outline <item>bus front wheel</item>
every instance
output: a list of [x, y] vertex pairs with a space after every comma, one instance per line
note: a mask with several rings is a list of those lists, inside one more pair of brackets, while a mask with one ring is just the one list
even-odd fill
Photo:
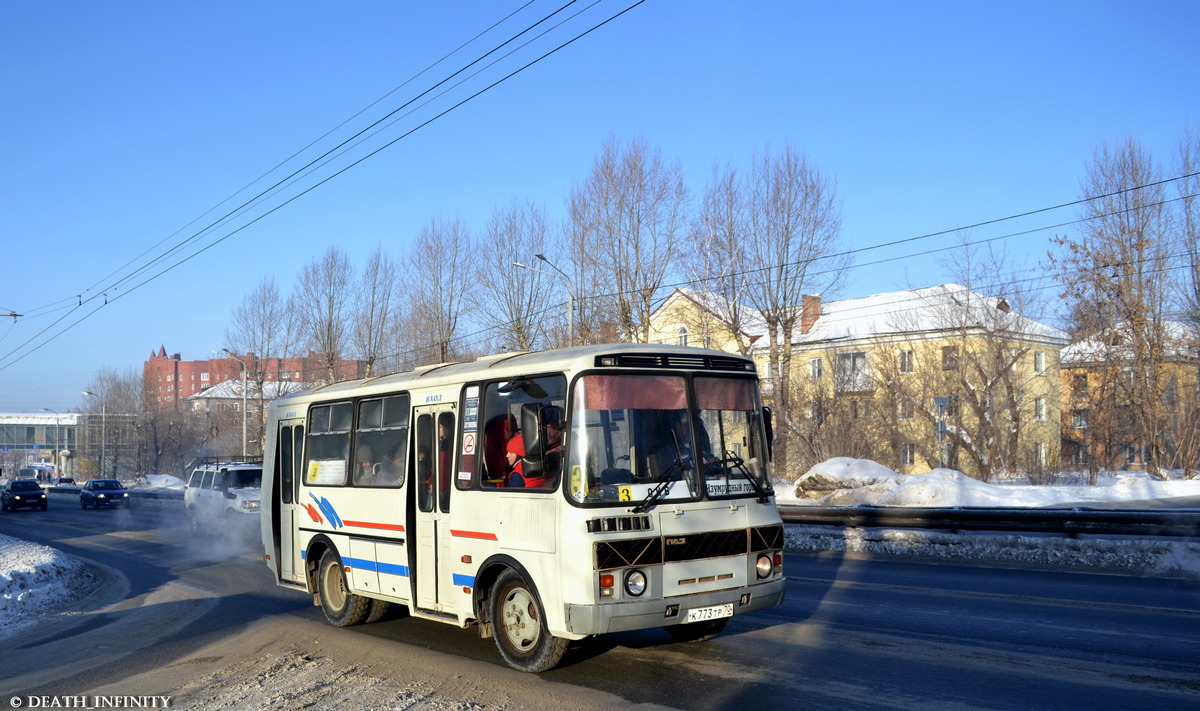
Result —
[[347, 587], [339, 556], [332, 550], [327, 550], [321, 557], [318, 570], [318, 587], [322, 609], [329, 623], [337, 627], [343, 627], [359, 624], [366, 618], [370, 604], [370, 599], [350, 593]]
[[520, 671], [536, 673], [550, 669], [558, 663], [566, 652], [568, 640], [552, 636], [546, 628], [544, 615], [539, 602], [528, 583], [515, 571], [507, 570], [498, 578], [491, 602], [491, 617], [495, 639], [501, 655], [510, 666]]

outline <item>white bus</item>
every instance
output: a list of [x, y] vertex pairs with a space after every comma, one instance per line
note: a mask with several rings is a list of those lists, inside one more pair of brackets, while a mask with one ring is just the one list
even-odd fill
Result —
[[537, 673], [557, 665], [570, 641], [610, 632], [662, 627], [679, 640], [707, 639], [720, 632], [729, 617], [777, 605], [784, 595], [782, 522], [775, 506], [769, 467], [770, 417], [761, 404], [754, 364], [741, 356], [687, 347], [620, 344], [502, 355], [316, 388], [275, 400], [270, 407], [263, 482], [261, 528], [266, 560], [279, 585], [311, 593], [331, 624], [343, 626], [378, 620], [391, 604], [402, 605], [410, 615], [478, 629], [483, 637], [493, 637], [505, 661], [516, 669]]

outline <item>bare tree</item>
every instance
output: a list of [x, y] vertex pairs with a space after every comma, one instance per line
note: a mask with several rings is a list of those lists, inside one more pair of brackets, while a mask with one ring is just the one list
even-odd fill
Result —
[[1147, 471], [1161, 477], [1160, 459], [1164, 449], [1163, 432], [1168, 414], [1165, 408], [1165, 318], [1169, 304], [1172, 245], [1171, 217], [1165, 205], [1161, 174], [1151, 157], [1139, 143], [1131, 138], [1116, 146], [1103, 146], [1095, 152], [1083, 183], [1085, 228], [1081, 236], [1056, 239], [1064, 254], [1055, 258], [1056, 271], [1067, 298], [1091, 335], [1105, 334], [1102, 372], [1109, 378], [1122, 406], [1128, 409], [1131, 425], [1131, 443], [1141, 445]]
[[383, 253], [381, 247], [377, 247], [370, 257], [362, 273], [353, 303], [353, 324], [352, 341], [360, 359], [366, 363], [364, 377], [371, 377], [384, 354], [390, 336], [394, 331], [398, 283], [398, 268], [394, 261]]
[[266, 382], [287, 383], [280, 372], [272, 372], [268, 369], [282, 359], [298, 356], [298, 346], [301, 336], [301, 319], [293, 299], [283, 300], [273, 276], [268, 276], [236, 307], [225, 334], [226, 350], [232, 354], [241, 353], [247, 367], [247, 377], [253, 383], [257, 414], [250, 439], [262, 444], [267, 399], [280, 393], [267, 394]]
[[749, 268], [747, 236], [748, 224], [745, 186], [735, 168], [713, 168], [711, 179], [703, 195], [698, 216], [686, 238], [682, 262], [689, 279], [698, 285], [703, 294], [712, 296], [697, 313], [705, 317], [712, 315], [715, 319], [706, 318], [694, 326], [708, 337], [717, 329], [734, 340], [739, 353], [749, 355], [752, 338], [746, 330], [753, 318], [748, 296]]
[[603, 147], [588, 178], [571, 194], [571, 217], [577, 257], [589, 260], [596, 270], [596, 275], [609, 285], [606, 291], [592, 295], [607, 304], [615, 316], [621, 336], [628, 340], [649, 340], [649, 316], [673, 262], [683, 226], [687, 196], [680, 167], [666, 164], [659, 150], [651, 150], [643, 139], [634, 140], [622, 150], [615, 139], [610, 138]]
[[[556, 253], [550, 241], [544, 210], [531, 203], [516, 203], [494, 213], [478, 248], [478, 277], [473, 299], [481, 326], [497, 334], [495, 339], [502, 350], [531, 351], [549, 340], [557, 345], [567, 345], [566, 320], [560, 315], [569, 302], [569, 285], [553, 273], [545, 263], [534, 261], [534, 254]], [[540, 271], [516, 267], [513, 261], [519, 261]]]
[[[142, 376], [131, 371], [124, 373], [106, 367], [98, 370], [86, 388], [93, 396], [86, 399], [81, 410], [89, 416], [80, 445], [89, 465], [83, 467], [85, 472], [93, 472], [105, 477], [120, 477], [145, 473], [138, 453], [141, 449], [140, 432], [143, 419]], [[95, 462], [95, 470], [90, 468], [90, 462]]]
[[419, 284], [420, 288], [411, 291], [406, 312], [406, 326], [401, 331], [405, 345], [403, 349], [412, 353], [414, 364], [446, 362], [468, 351], [471, 345], [462, 341], [460, 330], [466, 308], [466, 295], [476, 271], [472, 266], [475, 248], [465, 224], [457, 219], [452, 221], [432, 220], [421, 231], [406, 262], [405, 284]]
[[353, 296], [351, 292], [352, 272], [348, 256], [336, 247], [331, 247], [324, 256], [309, 263], [303, 270], [295, 291], [295, 301], [300, 311], [305, 335], [311, 349], [320, 355], [329, 382], [337, 381], [337, 365], [345, 356], [348, 341], [347, 324]]
[[840, 242], [841, 216], [835, 184], [789, 144], [779, 154], [766, 150], [754, 160], [747, 187], [749, 226], [747, 257], [756, 269], [748, 283], [748, 300], [758, 311], [766, 324], [769, 368], [768, 383], [782, 422], [775, 451], [778, 470], [786, 472], [791, 436], [801, 430], [791, 402], [792, 347], [802, 315], [804, 293], [828, 293], [836, 287], [849, 264]]
[[1186, 129], [1180, 144], [1177, 162], [1178, 174], [1184, 177], [1176, 183], [1180, 198], [1178, 226], [1187, 267], [1186, 276], [1181, 280], [1184, 320], [1196, 330], [1200, 330], [1200, 123]]

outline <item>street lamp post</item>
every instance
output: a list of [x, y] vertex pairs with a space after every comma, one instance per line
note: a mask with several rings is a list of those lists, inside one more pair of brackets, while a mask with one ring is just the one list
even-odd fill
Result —
[[568, 295], [568, 345], [575, 345], [575, 335], [573, 323], [574, 319], [574, 299], [573, 286], [571, 280], [564, 272], [551, 262], [548, 259], [543, 253], [535, 253], [535, 257], [547, 264], [555, 272], [550, 272], [527, 265], [517, 261], [512, 262], [515, 266], [555, 277], [561, 278], [566, 282]]
[[243, 447], [242, 458], [244, 461], [247, 457], [247, 396], [247, 367], [245, 361], [226, 348], [221, 349], [241, 364], [242, 368], [242, 406], [241, 410], [242, 428], [242, 441]]
[[61, 443], [60, 422], [60, 416], [58, 412], [49, 408], [40, 408], [44, 411], [55, 414], [56, 432], [54, 454], [54, 476], [56, 477], [60, 474], [59, 467], [59, 459]]
[[106, 398], [88, 391], [83, 391], [83, 395], [99, 399], [102, 406], [102, 424], [101, 447], [101, 451], [99, 463], [99, 474], [103, 477], [106, 451]]

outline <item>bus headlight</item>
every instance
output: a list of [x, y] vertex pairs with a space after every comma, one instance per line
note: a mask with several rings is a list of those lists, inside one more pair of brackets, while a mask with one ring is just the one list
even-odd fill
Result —
[[758, 555], [756, 563], [756, 571], [758, 579], [764, 579], [768, 577], [772, 574], [774, 567], [774, 563], [770, 555], [764, 553]]
[[647, 580], [645, 574], [640, 570], [635, 569], [626, 573], [624, 580], [624, 586], [626, 591], [630, 596], [637, 597], [643, 594], [647, 588]]

